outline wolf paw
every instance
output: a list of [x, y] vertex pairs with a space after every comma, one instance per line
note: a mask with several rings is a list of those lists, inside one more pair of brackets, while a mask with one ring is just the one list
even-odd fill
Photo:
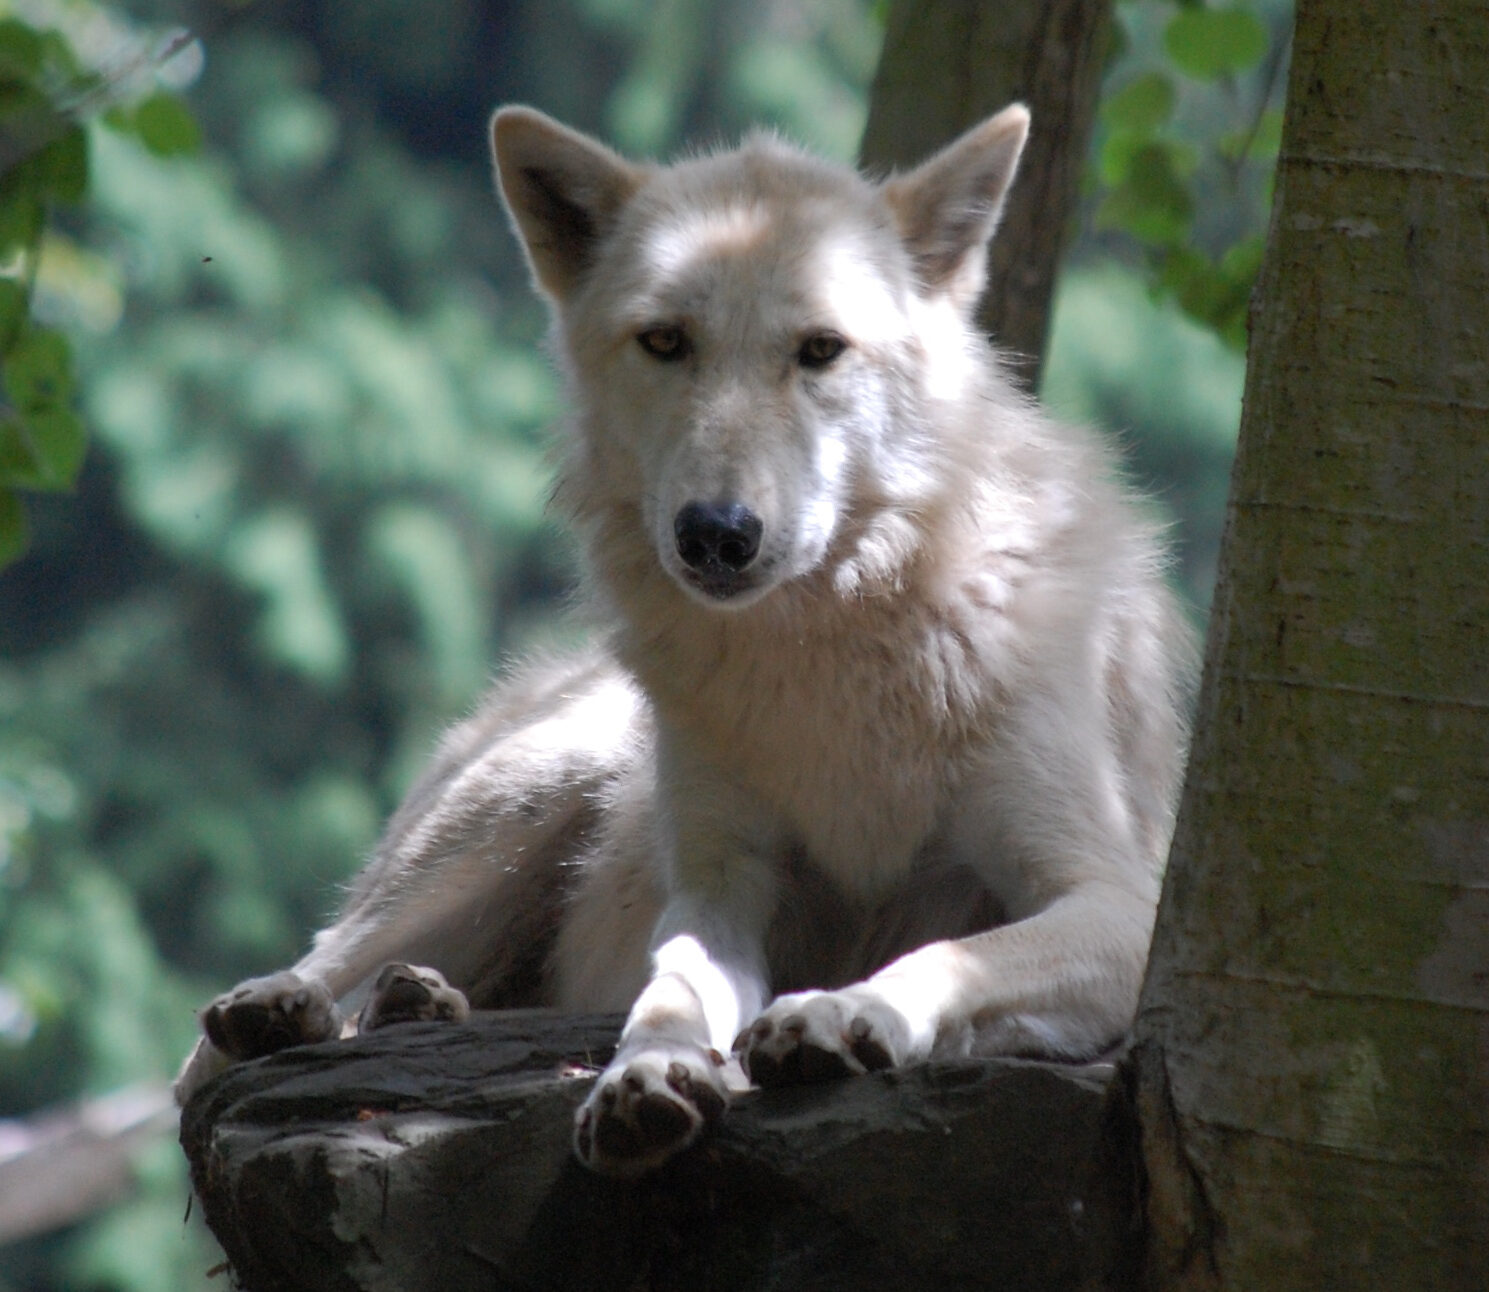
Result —
[[693, 1142], [706, 1127], [722, 1115], [729, 1097], [724, 1058], [719, 1052], [686, 1045], [661, 1044], [620, 1058], [600, 1076], [593, 1091], [577, 1112], [574, 1139], [575, 1153], [586, 1166], [605, 1174], [630, 1177], [650, 1170]]
[[320, 982], [302, 980], [297, 974], [287, 971], [266, 977], [248, 980], [213, 1001], [200, 1015], [203, 1028], [212, 1045], [234, 1061], [260, 1057], [296, 1045], [314, 1043], [340, 1037], [343, 1019], [328, 988]]
[[359, 1018], [359, 1032], [367, 1032], [394, 1024], [418, 1021], [444, 1021], [463, 1022], [469, 1017], [470, 1007], [464, 994], [450, 985], [437, 970], [400, 963], [389, 963], [380, 973]]
[[909, 1027], [899, 1013], [883, 1002], [858, 999], [847, 992], [807, 992], [778, 997], [759, 1018], [740, 1034], [733, 1046], [752, 1082], [767, 1087], [833, 1079], [900, 1065], [904, 1061], [909, 1047]]

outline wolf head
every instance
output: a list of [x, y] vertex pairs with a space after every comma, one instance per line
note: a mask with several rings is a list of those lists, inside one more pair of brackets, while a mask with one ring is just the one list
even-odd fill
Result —
[[577, 405], [566, 482], [603, 570], [615, 548], [645, 543], [647, 559], [696, 600], [712, 607], [745, 608], [783, 584], [822, 572], [839, 592], [860, 594], [892, 568], [894, 518], [927, 505], [922, 493], [947, 476], [933, 433], [932, 401], [965, 398], [982, 361], [971, 315], [984, 284], [985, 254], [1028, 130], [1027, 110], [1015, 104], [973, 129], [911, 172], [877, 184], [760, 134], [738, 148], [665, 167], [633, 163], [528, 107], [497, 112], [491, 131], [499, 185], [537, 285], [553, 309], [557, 345]]

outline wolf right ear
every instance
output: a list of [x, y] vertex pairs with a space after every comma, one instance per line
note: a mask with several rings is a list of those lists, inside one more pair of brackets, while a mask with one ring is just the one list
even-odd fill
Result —
[[883, 191], [923, 285], [929, 292], [949, 296], [964, 313], [971, 312], [984, 286], [986, 246], [996, 226], [1029, 130], [1030, 114], [1022, 104], [1013, 104], [964, 134], [915, 169], [886, 183]]
[[644, 172], [592, 139], [566, 127], [534, 109], [516, 106], [499, 109], [492, 121], [492, 146], [500, 189], [539, 288], [560, 302], [569, 294], [593, 257], [595, 247], [626, 201], [640, 185]]

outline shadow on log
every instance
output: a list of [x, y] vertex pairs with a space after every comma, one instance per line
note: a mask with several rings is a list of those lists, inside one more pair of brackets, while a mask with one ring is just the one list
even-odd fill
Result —
[[346, 1042], [303, 1048], [239, 1066], [202, 1090], [183, 1114], [182, 1136], [200, 1203], [242, 1286], [255, 1292], [289, 1289], [560, 1289], [821, 1290], [860, 1286], [902, 1289], [1077, 1289], [1103, 1243], [1088, 1196], [1110, 1064], [1072, 1067], [1008, 1060], [944, 1062], [809, 1087], [744, 1095], [707, 1140], [644, 1181], [602, 1180], [579, 1167], [568, 1150], [573, 1111], [615, 1043], [620, 1017], [565, 1017], [535, 1011], [479, 1016], [468, 1025], [407, 1025]]

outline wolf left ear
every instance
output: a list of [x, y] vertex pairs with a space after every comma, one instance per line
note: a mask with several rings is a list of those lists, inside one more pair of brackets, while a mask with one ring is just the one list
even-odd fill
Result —
[[627, 200], [641, 184], [644, 172], [597, 142], [530, 108], [517, 106], [500, 109], [492, 119], [492, 145], [499, 187], [539, 288], [560, 302], [568, 295], [591, 262], [598, 244]]
[[949, 296], [963, 313], [970, 313], [985, 284], [986, 247], [996, 225], [1030, 127], [1030, 114], [1022, 104], [1013, 104], [963, 135], [909, 173], [886, 182], [883, 191], [926, 291]]

